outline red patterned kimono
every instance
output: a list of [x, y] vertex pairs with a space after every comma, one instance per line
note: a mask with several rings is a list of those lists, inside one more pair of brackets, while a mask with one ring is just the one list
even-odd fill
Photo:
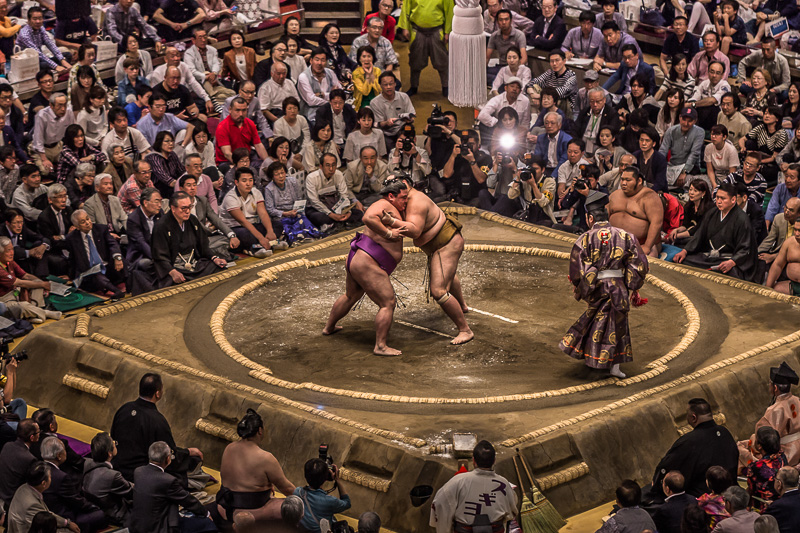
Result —
[[565, 335], [559, 345], [560, 349], [572, 357], [585, 360], [587, 366], [599, 369], [610, 369], [613, 365], [628, 362], [633, 359], [629, 332], [628, 313], [630, 306], [630, 293], [641, 287], [649, 270], [647, 259], [634, 235], [600, 221], [576, 241], [571, 252], [569, 278], [575, 287], [574, 292], [575, 299], [586, 301], [589, 307]]

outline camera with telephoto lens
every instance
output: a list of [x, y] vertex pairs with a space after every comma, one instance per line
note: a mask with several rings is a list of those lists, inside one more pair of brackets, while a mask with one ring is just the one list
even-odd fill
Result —
[[428, 126], [425, 133], [429, 138], [438, 140], [444, 138], [444, 133], [442, 126], [448, 126], [448, 118], [443, 113], [439, 104], [433, 104], [433, 109], [427, 121]]
[[332, 459], [328, 453], [328, 444], [321, 444], [319, 447], [319, 459], [325, 461], [328, 466], [328, 474], [327, 481], [334, 481], [334, 464]]
[[21, 350], [14, 353], [9, 353], [9, 344], [14, 340], [9, 337], [3, 337], [0, 341], [0, 358], [3, 362], [7, 363], [13, 359], [19, 362], [23, 361], [28, 359], [28, 355], [26, 350]]
[[413, 125], [407, 124], [402, 127], [400, 134], [404, 137], [401, 141], [402, 145], [401, 144], [402, 151], [407, 152], [411, 151], [414, 146], [414, 140], [416, 136], [415, 131]]
[[586, 172], [588, 167], [585, 163], [579, 166], [579, 168], [581, 173], [581, 177], [575, 179], [573, 186], [575, 190], [581, 190], [579, 191], [585, 190], [589, 188]]
[[523, 166], [519, 169], [518, 176], [515, 180], [519, 182], [524, 181], [528, 181], [534, 177], [535, 173], [532, 167], [533, 156], [530, 152], [523, 154], [522, 158], [522, 162]]

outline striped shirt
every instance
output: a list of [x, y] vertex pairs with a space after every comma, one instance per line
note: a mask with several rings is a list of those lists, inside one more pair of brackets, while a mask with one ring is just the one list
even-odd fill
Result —
[[552, 69], [549, 69], [541, 75], [531, 80], [527, 87], [531, 87], [537, 85], [543, 88], [549, 86], [555, 88], [558, 94], [560, 99], [568, 99], [572, 105], [573, 113], [578, 112], [577, 103], [577, 77], [573, 71], [567, 69], [560, 75], [556, 74]]
[[669, 76], [665, 77], [663, 82], [659, 90], [665, 93], [672, 88], [676, 88], [683, 91], [685, 100], [689, 100], [693, 95], [695, 87], [695, 79], [686, 72], [686, 79], [682, 80], [678, 79], [674, 81], [669, 78]]

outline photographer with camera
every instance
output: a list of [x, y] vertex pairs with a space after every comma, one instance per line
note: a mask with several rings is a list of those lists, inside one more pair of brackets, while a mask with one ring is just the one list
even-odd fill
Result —
[[[300, 522], [300, 529], [312, 533], [321, 533], [320, 521], [326, 521], [330, 523], [333, 531], [341, 530], [335, 526], [334, 514], [343, 512], [351, 507], [350, 497], [339, 480], [339, 470], [327, 453], [328, 449], [327, 445], [322, 444], [319, 453], [320, 457], [308, 460], [305, 464], [304, 471], [305, 478], [308, 484], [304, 487], [297, 487], [293, 493], [304, 501], [304, 515]], [[322, 487], [326, 481], [334, 482], [334, 487], [338, 490], [339, 498], [331, 496]]]
[[486, 188], [487, 175], [486, 170], [492, 166], [492, 160], [490, 156], [479, 149], [479, 137], [477, 132], [473, 130], [462, 130], [452, 137], [459, 140], [458, 144], [454, 144], [449, 156], [438, 176], [433, 175], [431, 179], [431, 187], [435, 201], [441, 199], [451, 199], [467, 205], [476, 205], [479, 193]]
[[487, 188], [479, 191], [479, 208], [512, 218], [522, 207], [518, 193], [512, 199], [509, 195], [510, 188], [513, 182], [519, 181], [518, 156], [508, 141], [502, 149], [495, 151], [492, 166], [488, 173], [486, 184]]
[[512, 182], [508, 192], [508, 197], [512, 200], [519, 197], [523, 208], [523, 220], [533, 223], [549, 227], [556, 223], [554, 211], [556, 188], [556, 182], [554, 178], [545, 175], [546, 163], [542, 157], [528, 153], [523, 156], [525, 167], [519, 173], [519, 179]]
[[402, 173], [410, 175], [415, 185], [424, 182], [425, 178], [431, 173], [432, 167], [428, 153], [422, 148], [417, 147], [416, 142], [416, 136], [413, 125], [405, 125], [402, 129], [400, 135], [395, 144], [389, 156], [389, 174]]
[[3, 338], [0, 342], [0, 354], [3, 368], [0, 377], [0, 410], [3, 414], [0, 418], [5, 419], [7, 423], [12, 429], [16, 429], [19, 420], [25, 419], [27, 415], [27, 403], [21, 398], [14, 398], [14, 393], [17, 377], [17, 370], [19, 362], [28, 358], [26, 351], [24, 350], [9, 355], [8, 346], [12, 339], [8, 338]]
[[[561, 209], [569, 209], [569, 213], [560, 223], [553, 226], [554, 229], [580, 234], [589, 229], [586, 220], [586, 203], [588, 199], [592, 198], [593, 205], [602, 206], [607, 203], [608, 191], [604, 186], [599, 185], [598, 180], [601, 174], [598, 166], [594, 164], [581, 164], [580, 169], [580, 177], [575, 179], [567, 189], [565, 195], [560, 202]], [[577, 227], [571, 224], [576, 214], [579, 220]]]
[[438, 104], [434, 104], [433, 109], [430, 116], [427, 120], [427, 125], [423, 133], [426, 137], [424, 145], [425, 150], [430, 154], [431, 162], [434, 172], [441, 172], [450, 155], [454, 146], [460, 143], [460, 140], [455, 133], [458, 128], [457, 114], [452, 111], [447, 111], [443, 112]]

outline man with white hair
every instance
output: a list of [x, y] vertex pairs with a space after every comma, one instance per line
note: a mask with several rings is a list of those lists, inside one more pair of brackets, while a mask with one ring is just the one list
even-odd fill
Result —
[[121, 298], [125, 293], [116, 286], [124, 281], [124, 264], [119, 244], [110, 234], [107, 226], [99, 224], [93, 224], [87, 212], [81, 208], [73, 212], [71, 219], [73, 225], [79, 231], [72, 231], [67, 235], [66, 240], [70, 253], [72, 268], [71, 277], [80, 288], [91, 292], [100, 291], [110, 292], [112, 298]]
[[72, 109], [68, 108], [67, 96], [61, 92], [51, 94], [49, 101], [50, 105], [37, 113], [33, 132], [33, 141], [31, 146], [32, 158], [42, 174], [47, 175], [55, 172], [55, 167], [63, 147], [63, 140], [67, 127], [75, 123], [75, 115]]
[[720, 521], [714, 529], [714, 533], [742, 533], [753, 531], [755, 521], [760, 515], [755, 512], [746, 510], [750, 501], [750, 496], [746, 490], [737, 485], [735, 485], [725, 490], [722, 496], [725, 504], [725, 509], [731, 516]]
[[357, 533], [379, 533], [381, 526], [381, 520], [378, 514], [372, 511], [368, 511], [361, 514], [358, 520]]
[[167, 69], [171, 67], [176, 67], [180, 73], [180, 84], [186, 87], [199, 98], [205, 101], [206, 112], [210, 113], [214, 113], [214, 107], [209, 95], [206, 91], [194, 77], [192, 68], [185, 62], [181, 58], [181, 53], [174, 45], [166, 48], [165, 57], [165, 63], [157, 68], [147, 77], [151, 87], [155, 87], [163, 82], [166, 77]]
[[391, 43], [383, 34], [385, 23], [380, 17], [372, 17], [365, 22], [367, 31], [355, 39], [351, 45], [349, 56], [353, 61], [358, 62], [358, 55], [362, 47], [371, 46], [375, 52], [375, 56], [374, 66], [381, 70], [381, 73], [385, 71], [399, 73], [399, 61]]
[[59, 438], [51, 436], [43, 440], [40, 448], [42, 459], [50, 465], [51, 483], [41, 496], [51, 511], [74, 522], [79, 526], [82, 533], [87, 532], [92, 533], [101, 530], [107, 526], [107, 521], [102, 510], [87, 500], [81, 493], [78, 484], [73, 480], [60, 467], [65, 462], [67, 454], [64, 444]]
[[573, 138], [561, 130], [562, 122], [562, 117], [558, 112], [551, 111], [546, 114], [543, 121], [545, 130], [545, 133], [538, 135], [534, 153], [544, 159], [546, 164], [546, 175], [552, 175], [567, 159], [567, 152], [569, 141]]
[[[200, 501], [189, 493], [181, 484], [178, 478], [165, 472], [172, 461], [172, 451], [165, 441], [155, 441], [148, 449], [149, 464], [137, 468], [134, 472], [133, 505], [128, 527], [131, 533], [167, 533], [176, 529], [183, 532], [217, 531], [210, 516]], [[185, 514], [178, 514], [178, 506], [183, 508]]]
[[106, 173], [101, 173], [94, 177], [94, 185], [96, 193], [87, 200], [84, 205], [84, 209], [88, 214], [93, 223], [103, 225], [107, 227], [111, 236], [119, 242], [122, 240], [122, 236], [126, 231], [127, 215], [122, 206], [120, 199], [113, 194], [113, 180], [111, 175]]
[[274, 61], [270, 69], [271, 76], [258, 90], [258, 100], [261, 111], [267, 120], [273, 123], [284, 114], [282, 107], [284, 100], [288, 97], [293, 97], [299, 100], [299, 95], [295, 86], [291, 80], [287, 80], [288, 72], [288, 67], [284, 62], [278, 61]]

